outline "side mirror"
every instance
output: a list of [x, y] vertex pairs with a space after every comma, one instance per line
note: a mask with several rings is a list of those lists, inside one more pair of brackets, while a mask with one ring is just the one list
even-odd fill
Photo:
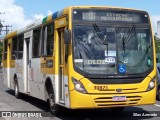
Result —
[[64, 44], [70, 44], [71, 38], [71, 31], [67, 29], [64, 29]]

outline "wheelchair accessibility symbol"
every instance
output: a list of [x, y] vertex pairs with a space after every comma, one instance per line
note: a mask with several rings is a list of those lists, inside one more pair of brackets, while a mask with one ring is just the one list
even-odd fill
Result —
[[126, 73], [126, 65], [119, 65], [119, 73]]

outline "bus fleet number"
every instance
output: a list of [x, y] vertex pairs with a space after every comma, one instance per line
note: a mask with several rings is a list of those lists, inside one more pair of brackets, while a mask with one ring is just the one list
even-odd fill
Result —
[[105, 91], [103, 90], [108, 90], [108, 86], [102, 86], [104, 85], [100, 86], [94, 86], [94, 90]]

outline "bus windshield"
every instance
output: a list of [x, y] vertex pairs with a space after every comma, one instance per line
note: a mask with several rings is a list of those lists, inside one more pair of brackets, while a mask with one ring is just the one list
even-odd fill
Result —
[[84, 72], [90, 74], [110, 75], [115, 74], [131, 74], [144, 73], [148, 71], [149, 69], [153, 67], [153, 51], [151, 38], [150, 31], [149, 27], [139, 27], [135, 25], [118, 27], [105, 26], [101, 26], [96, 24], [97, 28], [98, 29], [95, 29], [95, 25], [74, 25], [73, 30], [73, 36], [74, 58], [74, 63], [75, 67]]

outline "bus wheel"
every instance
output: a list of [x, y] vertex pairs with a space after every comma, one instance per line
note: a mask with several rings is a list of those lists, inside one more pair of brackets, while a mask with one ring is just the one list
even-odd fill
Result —
[[55, 99], [53, 94], [49, 94], [49, 105], [51, 114], [56, 115], [56, 116], [59, 115], [60, 111], [60, 109], [58, 105], [56, 104], [55, 103]]
[[158, 92], [157, 90], [158, 94], [157, 98], [160, 102], [160, 87], [158, 87]]
[[18, 100], [19, 98], [20, 95], [19, 94], [19, 89], [18, 85], [17, 78], [15, 78], [14, 88], [15, 94], [15, 96]]
[[120, 112], [124, 111], [125, 107], [117, 107], [115, 108], [111, 108], [111, 111], [116, 112]]

